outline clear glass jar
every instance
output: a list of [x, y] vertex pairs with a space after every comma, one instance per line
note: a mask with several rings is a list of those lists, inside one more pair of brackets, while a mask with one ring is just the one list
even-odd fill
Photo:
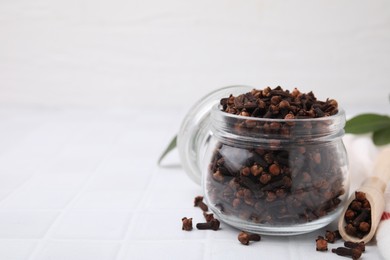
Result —
[[203, 186], [205, 201], [213, 213], [222, 221], [241, 230], [258, 233], [276, 235], [289, 235], [305, 233], [318, 229], [330, 223], [340, 214], [349, 191], [349, 180], [347, 154], [342, 141], [346, 116], [342, 109], [334, 116], [311, 119], [296, 119], [290, 120], [257, 118], [233, 115], [222, 111], [219, 102], [221, 98], [248, 92], [254, 88], [246, 86], [233, 86], [220, 89], [208, 95], [192, 108], [183, 122], [178, 137], [178, 146], [183, 167], [192, 179]]

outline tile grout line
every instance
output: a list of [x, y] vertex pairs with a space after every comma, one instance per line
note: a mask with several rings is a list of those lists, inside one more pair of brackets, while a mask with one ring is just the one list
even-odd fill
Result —
[[[29, 182], [35, 175], [39, 175], [39, 173], [35, 172], [28, 177], [25, 181], [20, 184], [20, 186], [15, 189], [11, 191], [3, 198], [0, 201], [0, 210], [4, 210], [6, 208], [1, 208], [1, 207], [4, 203], [4, 201], [5, 201], [16, 193], [20, 190], [22, 190]], [[37, 171], [36, 169], [35, 171]]]
[[[135, 216], [133, 215], [128, 224], [128, 226], [126, 230], [124, 239], [121, 242], [121, 246], [119, 250], [115, 259], [117, 260], [118, 259], [123, 258], [125, 251], [124, 247], [124, 243], [129, 240], [130, 232], [135, 224]], [[147, 199], [150, 192], [153, 178], [156, 173], [156, 170], [154, 170], [152, 175], [149, 178], [149, 180], [147, 186], [143, 192], [142, 198], [140, 199], [135, 208], [133, 211], [136, 214], [140, 212], [141, 211], [141, 207]]]
[[[39, 170], [39, 166], [38, 166], [33, 170], [32, 171], [33, 173], [24, 181], [16, 188], [8, 193], [5, 197], [0, 200], [0, 210], [9, 210], [6, 208], [2, 208], [2, 206], [5, 202], [3, 201], [5, 201], [15, 194], [17, 193], [29, 184], [29, 181], [33, 179], [33, 177], [38, 176], [40, 175]], [[59, 211], [56, 209], [50, 209], [50, 211]], [[59, 154], [55, 155], [58, 156], [58, 155]]]
[[[34, 177], [39, 175], [39, 167], [41, 166], [36, 166], [34, 170], [32, 170], [33, 173], [24, 181], [16, 188], [10, 192], [3, 198], [0, 201], [0, 210], [2, 210], [5, 208], [1, 208], [5, 201], [16, 193], [24, 188], [29, 182]], [[55, 153], [54, 160], [56, 160], [59, 156], [61, 149], [62, 148], [58, 148]], [[47, 122], [50, 122], [50, 120], [45, 120], [40, 126], [40, 127], [44, 127]], [[68, 138], [70, 135], [71, 134], [68, 134]], [[57, 210], [52, 210], [55, 211], [59, 211]], [[14, 148], [10, 150], [12, 151]], [[28, 134], [31, 135], [31, 133]], [[20, 143], [16, 144], [19, 145], [19, 144]]]
[[210, 245], [212, 243], [208, 243], [210, 240], [210, 232], [208, 232], [205, 239], [203, 239], [203, 244], [204, 248], [203, 253], [203, 259], [205, 260], [212, 259], [211, 255], [211, 251], [209, 250], [211, 250]]
[[81, 194], [86, 191], [90, 183], [93, 179], [97, 177], [99, 168], [100, 168], [107, 159], [114, 151], [114, 149], [110, 149], [112, 150], [106, 154], [100, 163], [100, 164], [96, 166], [95, 170], [91, 173], [90, 174], [85, 182], [73, 198], [68, 202], [66, 206], [59, 210], [58, 209], [59, 213], [58, 215], [55, 219], [42, 238], [40, 238], [38, 244], [33, 251], [30, 256], [30, 260], [36, 258], [37, 254], [41, 252], [47, 242], [46, 240], [50, 237], [55, 229], [63, 218], [65, 213], [68, 209], [72, 207], [76, 201], [80, 198]]

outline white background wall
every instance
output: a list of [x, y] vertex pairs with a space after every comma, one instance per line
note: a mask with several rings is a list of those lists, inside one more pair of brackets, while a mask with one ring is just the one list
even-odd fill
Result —
[[0, 105], [44, 106], [119, 107], [154, 107], [169, 106], [185, 108], [210, 91], [226, 85], [243, 84], [259, 87], [280, 85], [287, 88], [299, 87], [303, 91], [313, 90], [319, 98], [334, 97], [346, 108], [355, 107], [371, 109], [376, 103], [390, 111], [388, 97], [390, 90], [390, 1], [378, 0], [365, 1], [353, 0], [288, 1], [276, 0], [219, 0], [215, 1], [195, 0], [186, 1], [180, 0], [112, 0], [1, 0], [0, 8]]

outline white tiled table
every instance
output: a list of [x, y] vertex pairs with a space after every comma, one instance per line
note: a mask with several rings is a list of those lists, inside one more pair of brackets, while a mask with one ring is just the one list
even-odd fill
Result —
[[[333, 254], [316, 252], [314, 238], [325, 233], [325, 229], [299, 236], [285, 237], [263, 236], [261, 242], [246, 246], [241, 245], [237, 240], [238, 231], [224, 224], [219, 231], [199, 231], [185, 232], [181, 230], [181, 217], [194, 217], [194, 223], [204, 221], [199, 209], [193, 207], [193, 198], [202, 193], [201, 188], [192, 182], [178, 165], [178, 156], [174, 152], [166, 159], [166, 167], [158, 168], [156, 162], [159, 155], [178, 128], [184, 113], [173, 110], [111, 110], [29, 109], [2, 107], [0, 111], [0, 259], [78, 259], [82, 260], [137, 259], [293, 259], [343, 259]], [[364, 255], [363, 259], [382, 259], [374, 243]], [[329, 228], [336, 228], [333, 222]], [[328, 246], [335, 247], [341, 244]]]

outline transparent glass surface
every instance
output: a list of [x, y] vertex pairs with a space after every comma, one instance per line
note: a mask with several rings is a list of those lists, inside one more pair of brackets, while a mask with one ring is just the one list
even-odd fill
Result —
[[[318, 229], [328, 224], [338, 217], [346, 200], [349, 189], [348, 160], [342, 140], [345, 115], [342, 109], [335, 115], [329, 117], [310, 119], [295, 119], [291, 120], [254, 118], [234, 115], [223, 112], [219, 106], [219, 99], [230, 94], [232, 89], [224, 89], [224, 93], [216, 91], [210, 100], [215, 100], [207, 107], [203, 104], [203, 116], [201, 121], [182, 132], [179, 149], [185, 169], [191, 168], [193, 179], [200, 178], [206, 202], [218, 219], [239, 229], [258, 233], [276, 235], [289, 235], [305, 233]], [[244, 93], [248, 87], [238, 89], [239, 94]], [[194, 122], [194, 117], [190, 115], [189, 121]], [[187, 123], [182, 125], [188, 128], [191, 124]]]

